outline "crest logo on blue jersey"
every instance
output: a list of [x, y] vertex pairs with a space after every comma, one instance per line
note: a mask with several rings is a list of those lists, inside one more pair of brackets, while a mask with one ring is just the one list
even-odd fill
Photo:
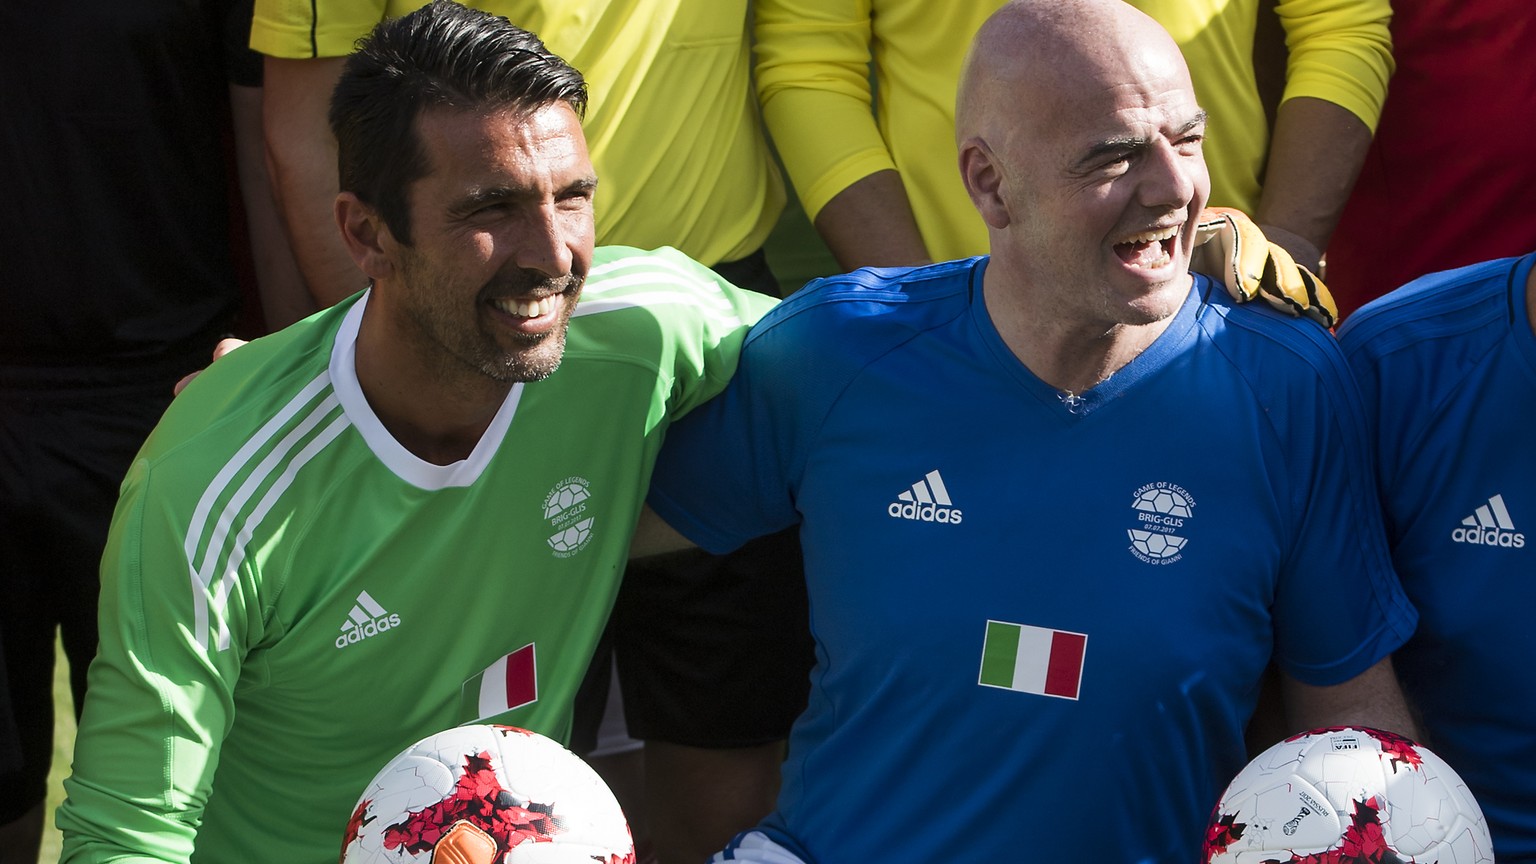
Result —
[[1172, 564], [1180, 559], [1188, 541], [1180, 532], [1192, 517], [1195, 501], [1190, 492], [1177, 485], [1162, 480], [1139, 487], [1133, 494], [1132, 508], [1136, 513], [1137, 527], [1127, 529], [1131, 544], [1128, 551], [1144, 563], [1159, 565]]

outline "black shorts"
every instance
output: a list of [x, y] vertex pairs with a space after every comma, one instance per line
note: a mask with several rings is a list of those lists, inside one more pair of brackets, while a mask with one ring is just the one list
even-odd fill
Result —
[[797, 527], [750, 542], [727, 556], [713, 556], [696, 549], [632, 562], [626, 571], [610, 624], [578, 698], [571, 746], [577, 753], [589, 753], [595, 744], [610, 681], [610, 657], [616, 660], [630, 737], [705, 748], [747, 747], [783, 739], [805, 706], [814, 659]]
[[[0, 636], [0, 776], [20, 771], [22, 763], [22, 751], [19, 733], [16, 727], [10, 704], [9, 686], [3, 650], [3, 636]], [[0, 822], [11, 821], [0, 818]]]
[[[173, 377], [108, 386], [67, 381], [19, 382], [12, 376], [0, 382], [0, 598], [0, 651], [4, 664], [4, 692], [0, 698], [0, 823], [14, 820], [44, 800], [53, 751], [55, 641], [57, 632], [70, 665], [70, 682], [77, 718], [84, 698], [86, 672], [97, 646], [97, 599], [100, 560], [119, 488], [132, 459], [170, 401]], [[11, 764], [4, 759], [6, 731], [13, 732]]]

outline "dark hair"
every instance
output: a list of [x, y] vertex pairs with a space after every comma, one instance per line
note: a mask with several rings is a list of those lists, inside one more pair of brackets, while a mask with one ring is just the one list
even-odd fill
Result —
[[330, 102], [329, 123], [337, 141], [339, 186], [378, 211], [383, 222], [400, 243], [411, 243], [407, 187], [430, 170], [414, 123], [427, 107], [471, 109], [510, 107], [534, 110], [562, 100], [583, 117], [588, 96], [582, 74], [547, 49], [537, 36], [510, 23], [507, 19], [469, 8], [450, 0], [436, 0], [410, 14], [380, 23], [346, 61]]

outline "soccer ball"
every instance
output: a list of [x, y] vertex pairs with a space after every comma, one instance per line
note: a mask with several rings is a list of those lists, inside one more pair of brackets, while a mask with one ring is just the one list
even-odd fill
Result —
[[1235, 776], [1212, 815], [1206, 834], [1204, 860], [1209, 864], [1473, 864], [1494, 862], [1490, 838], [1482, 812], [1463, 781], [1434, 753], [1399, 735], [1361, 727], [1328, 727], [1301, 733], [1264, 751]]
[[406, 749], [382, 768], [363, 793], [345, 830], [341, 864], [399, 864], [403, 862], [476, 864], [635, 864], [635, 853], [627, 822], [614, 796], [593, 769], [559, 743], [536, 733], [511, 726], [466, 725], [429, 736]]

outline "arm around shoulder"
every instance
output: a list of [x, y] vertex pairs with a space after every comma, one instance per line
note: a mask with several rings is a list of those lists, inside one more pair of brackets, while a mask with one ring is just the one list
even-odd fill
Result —
[[629, 558], [638, 558], [695, 548], [694, 544], [674, 529], [648, 506], [644, 506], [631, 541]]

